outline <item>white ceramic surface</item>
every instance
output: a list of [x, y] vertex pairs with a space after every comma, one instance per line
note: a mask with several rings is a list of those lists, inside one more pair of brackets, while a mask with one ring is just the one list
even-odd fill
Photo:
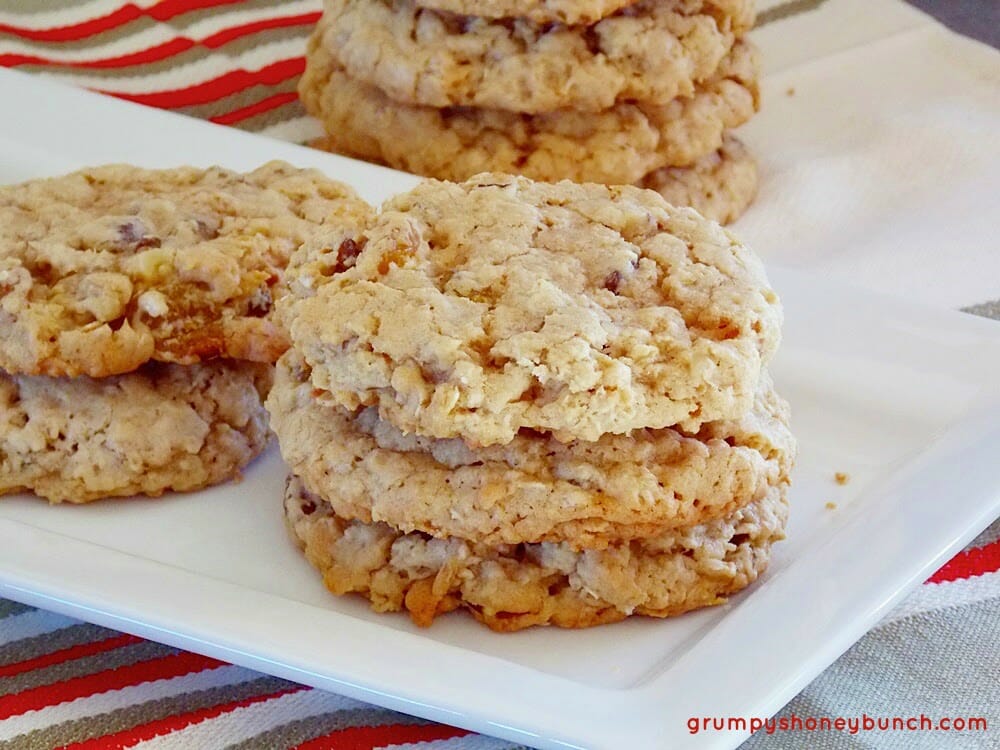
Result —
[[[784, 346], [773, 368], [778, 387], [791, 402], [802, 455], [795, 473], [789, 539], [778, 547], [769, 573], [751, 589], [721, 607], [666, 621], [639, 620], [579, 632], [544, 629], [497, 636], [459, 613], [442, 618], [429, 630], [418, 630], [404, 616], [373, 615], [359, 598], [331, 598], [285, 534], [280, 514], [283, 467], [275, 449], [249, 468], [242, 483], [184, 496], [103, 502], [81, 507], [53, 507], [30, 497], [0, 499], [0, 595], [422, 716], [545, 748], [731, 748], [745, 733], [689, 733], [688, 718], [706, 716], [769, 716], [855, 641], [905, 594], [1000, 513], [1000, 474], [994, 467], [1000, 439], [1000, 324], [826, 283], [800, 273], [772, 269], [771, 276], [786, 305]], [[23, 75], [0, 70], [0, 99], [14, 103], [0, 119], [0, 183], [59, 173], [87, 164], [118, 160], [159, 167], [186, 163], [251, 168], [273, 157], [322, 168], [375, 202], [416, 182], [411, 176], [30, 79]], [[851, 475], [846, 487], [833, 482], [835, 471]]]

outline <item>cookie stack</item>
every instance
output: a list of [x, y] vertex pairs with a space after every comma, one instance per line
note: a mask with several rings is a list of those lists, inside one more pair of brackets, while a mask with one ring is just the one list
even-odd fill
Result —
[[763, 570], [787, 520], [786, 490], [795, 450], [785, 403], [775, 392], [765, 367], [779, 343], [782, 312], [758, 259], [727, 232], [690, 209], [672, 207], [655, 193], [630, 187], [534, 183], [528, 179], [486, 174], [461, 184], [429, 181], [387, 202], [377, 214], [306, 244], [291, 261], [288, 294], [278, 304], [293, 345], [280, 361], [267, 404], [283, 455], [292, 470], [285, 501], [286, 520], [294, 536], [333, 593], [359, 592], [379, 611], [405, 610], [422, 626], [439, 614], [462, 606], [491, 628], [505, 632], [544, 624], [583, 628], [637, 614], [663, 617], [710, 605], [749, 585]]
[[287, 336], [271, 318], [272, 292], [293, 250], [328, 222], [363, 205], [349, 187], [275, 161], [247, 175], [214, 169], [147, 170], [121, 164], [89, 169], [69, 175], [0, 188], [0, 494], [29, 490], [54, 502], [86, 502], [104, 497], [196, 489], [233, 478], [267, 443], [269, 431], [263, 400], [273, 378], [271, 365], [287, 346]]
[[521, 174], [537, 180], [637, 184], [660, 191], [671, 202], [690, 206], [723, 223], [737, 218], [757, 192], [755, 161], [729, 131], [747, 121], [758, 108], [758, 73], [755, 49], [745, 36], [755, 20], [752, 0], [325, 0], [325, 12], [308, 45], [307, 68], [298, 88], [307, 110], [321, 121], [327, 134], [317, 146], [438, 179], [462, 180], [485, 171]]

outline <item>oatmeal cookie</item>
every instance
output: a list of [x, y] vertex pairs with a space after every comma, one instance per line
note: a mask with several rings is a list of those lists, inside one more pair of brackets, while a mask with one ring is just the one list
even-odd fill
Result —
[[647, 175], [639, 184], [643, 187], [657, 191], [671, 204], [692, 207], [704, 216], [723, 224], [734, 222], [743, 214], [752, 202], [757, 192], [758, 178], [757, 165], [749, 150], [735, 137], [727, 135], [719, 151], [702, 158], [690, 167], [682, 168], [662, 168]]
[[[538, 23], [560, 23], [570, 25], [592, 24], [634, 4], [637, 0], [415, 0], [422, 7], [469, 16], [480, 16], [490, 18], [526, 18]], [[713, 0], [708, 6], [708, 12], [719, 19], [730, 18], [734, 29], [742, 33], [753, 27], [755, 20], [755, 4], [750, 0]], [[671, 7], [684, 7], [687, 0], [662, 0]]]
[[666, 104], [677, 97], [693, 95], [696, 84], [711, 78], [738, 37], [727, 17], [709, 15], [707, 4], [697, 0], [680, 3], [643, 0], [589, 27], [539, 23], [524, 18], [496, 20], [443, 13], [419, 7], [411, 0], [332, 0], [327, 3], [320, 44], [331, 52], [350, 78], [376, 87], [397, 102], [436, 107], [481, 107], [533, 114], [567, 108], [597, 113], [621, 101], [637, 100], [647, 104]]
[[788, 510], [783, 487], [721, 519], [680, 529], [652, 538], [618, 543], [601, 550], [575, 550], [561, 543], [486, 546], [455, 538], [439, 539], [415, 532], [403, 533], [383, 523], [368, 524], [339, 517], [320, 497], [310, 494], [294, 476], [289, 479], [285, 501], [286, 523], [311, 564], [321, 572], [327, 588], [336, 595], [356, 592], [369, 599], [374, 610], [384, 612], [407, 610], [416, 625], [429, 626], [437, 615], [462, 607], [494, 631], [510, 632], [541, 625], [580, 628], [618, 621], [632, 615], [666, 617], [725, 602], [727, 597], [752, 584], [766, 568], [773, 544], [783, 539]]
[[271, 319], [272, 290], [292, 252], [320, 226], [364, 205], [349, 186], [327, 179], [317, 171], [296, 169], [285, 163], [273, 162], [244, 175], [218, 168], [151, 170], [122, 164], [90, 168], [65, 176], [0, 187], [0, 368], [10, 373], [100, 377], [132, 371], [151, 360], [188, 364], [220, 357], [272, 363], [288, 345], [283, 332]]
[[762, 369], [779, 344], [782, 312], [759, 259], [732, 235], [690, 209], [670, 207], [657, 193], [628, 186], [535, 183], [525, 178], [485, 174], [463, 183], [428, 181], [388, 201], [355, 246], [362, 247], [353, 267], [328, 278], [312, 297], [287, 298], [292, 341], [312, 369], [311, 381], [327, 400], [350, 408], [377, 405], [381, 416], [407, 432], [442, 438], [461, 436], [475, 446], [507, 443], [522, 429], [551, 431], [558, 440], [597, 440], [602, 434], [677, 425], [694, 433], [704, 422], [741, 418], [750, 410]]
[[272, 368], [265, 364], [218, 360], [189, 366], [152, 362], [131, 373], [99, 379], [0, 374], [0, 494], [29, 491], [55, 502], [85, 503], [100, 498], [141, 494], [157, 496], [169, 490], [189, 491], [233, 479], [266, 446], [269, 434], [267, 414], [262, 403], [271, 384]]
[[632, 184], [662, 166], [686, 166], [721, 147], [725, 132], [751, 119], [758, 106], [756, 51], [747, 41], [736, 44], [711, 80], [700, 85], [691, 97], [680, 97], [662, 106], [622, 102], [603, 112], [584, 112], [568, 109], [530, 116], [504, 110], [457, 107], [444, 109], [393, 102], [378, 88], [349, 77], [315, 35], [310, 42], [306, 70], [298, 87], [307, 110], [321, 121], [328, 135], [313, 144], [319, 148], [439, 179], [462, 180], [484, 171], [516, 173], [540, 180]]
[[338, 515], [367, 522], [382, 521], [404, 531], [421, 531], [438, 537], [455, 536], [490, 545], [562, 540], [575, 547], [602, 547], [615, 540], [647, 536], [725, 516], [787, 482], [796, 447], [788, 428], [788, 408], [765, 377], [751, 413], [739, 421], [706, 423], [695, 435], [677, 429], [637, 430], [628, 435], [606, 435], [597, 441], [561, 443], [547, 435], [522, 431], [509, 444], [472, 449], [460, 439], [441, 440], [408, 435], [379, 418], [373, 407], [353, 412], [316, 401], [306, 365], [290, 350], [278, 362], [276, 382], [267, 403], [284, 459], [309, 489], [325, 497]]

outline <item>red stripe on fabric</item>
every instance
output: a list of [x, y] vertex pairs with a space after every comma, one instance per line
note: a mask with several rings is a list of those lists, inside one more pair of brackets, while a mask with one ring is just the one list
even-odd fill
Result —
[[133, 94], [102, 90], [100, 92], [149, 106], [170, 109], [209, 103], [256, 85], [275, 85], [295, 76], [301, 75], [305, 67], [305, 57], [297, 57], [275, 62], [255, 72], [250, 72], [240, 69], [199, 84], [169, 91]]
[[263, 702], [307, 689], [303, 686], [295, 686], [274, 692], [171, 716], [112, 734], [61, 747], [60, 750], [122, 750], [158, 736], [180, 731], [188, 727], [220, 716], [240, 708]]
[[312, 25], [318, 20], [322, 13], [312, 12], [293, 16], [263, 20], [221, 30], [199, 41], [186, 37], [178, 37], [142, 50], [119, 56], [92, 60], [62, 61], [36, 55], [16, 54], [0, 54], [0, 67], [13, 67], [23, 65], [35, 65], [73, 69], [109, 69], [154, 63], [182, 53], [196, 46], [203, 46], [210, 49], [215, 49], [244, 37], [264, 31], [301, 25]]
[[45, 29], [36, 29], [0, 24], [0, 31], [31, 40], [53, 42], [77, 41], [121, 26], [136, 20], [144, 15], [151, 17], [159, 21], [165, 21], [187, 12], [225, 5], [238, 3], [243, 0], [164, 0], [151, 8], [144, 10], [129, 3], [104, 16], [94, 18], [75, 24]]
[[19, 693], [0, 697], [0, 720], [30, 711], [92, 695], [156, 680], [169, 678], [223, 666], [223, 662], [196, 654], [180, 653], [85, 676], [26, 690]]
[[77, 24], [47, 29], [33, 29], [13, 26], [0, 23], [0, 32], [7, 33], [23, 38], [38, 41], [57, 42], [76, 41], [117, 27], [135, 20], [142, 15], [142, 11], [134, 5], [128, 4], [105, 16], [94, 18]]
[[147, 11], [150, 16], [159, 21], [165, 21], [188, 12], [244, 2], [246, 0], [162, 0]]
[[224, 125], [232, 125], [256, 115], [272, 110], [298, 99], [297, 92], [285, 92], [268, 97], [248, 106], [220, 115], [209, 118], [213, 122]]
[[35, 55], [9, 54], [0, 55], [0, 66], [11, 67], [22, 65], [42, 65], [50, 67], [78, 69], [109, 69], [153, 63], [181, 53], [193, 47], [195, 43], [181, 37], [146, 49], [115, 57], [86, 61], [60, 61]]
[[222, 30], [203, 39], [200, 44], [210, 48], [217, 48], [244, 36], [264, 31], [300, 25], [312, 25], [321, 18], [322, 12], [310, 12], [294, 16], [279, 18], [266, 19]]
[[8, 677], [26, 672], [51, 666], [68, 661], [109, 651], [131, 644], [141, 642], [140, 638], [130, 635], [120, 635], [106, 639], [80, 644], [16, 663], [0, 666], [0, 677]]
[[985, 546], [964, 551], [957, 555], [928, 579], [926, 583], [942, 583], [969, 578], [994, 572], [1000, 571], [1000, 539]]
[[294, 750], [329, 750], [334, 747], [338, 750], [371, 750], [392, 745], [450, 739], [469, 735], [469, 731], [445, 725], [424, 725], [394, 724], [381, 726], [358, 726], [337, 730], [295, 746]]

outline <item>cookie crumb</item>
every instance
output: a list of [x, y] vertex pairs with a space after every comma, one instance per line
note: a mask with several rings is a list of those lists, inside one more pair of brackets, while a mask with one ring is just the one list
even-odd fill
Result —
[[842, 486], [847, 484], [849, 482], [850, 478], [849, 474], [842, 472], [835, 472], [834, 478], [837, 484]]
[[789, 87], [786, 91], [786, 95], [790, 97], [791, 97], [795, 96], [796, 92], [795, 88], [793, 87]]
[[827, 502], [824, 507], [828, 510], [836, 510], [838, 506], [837, 505], [836, 503], [832, 502]]

